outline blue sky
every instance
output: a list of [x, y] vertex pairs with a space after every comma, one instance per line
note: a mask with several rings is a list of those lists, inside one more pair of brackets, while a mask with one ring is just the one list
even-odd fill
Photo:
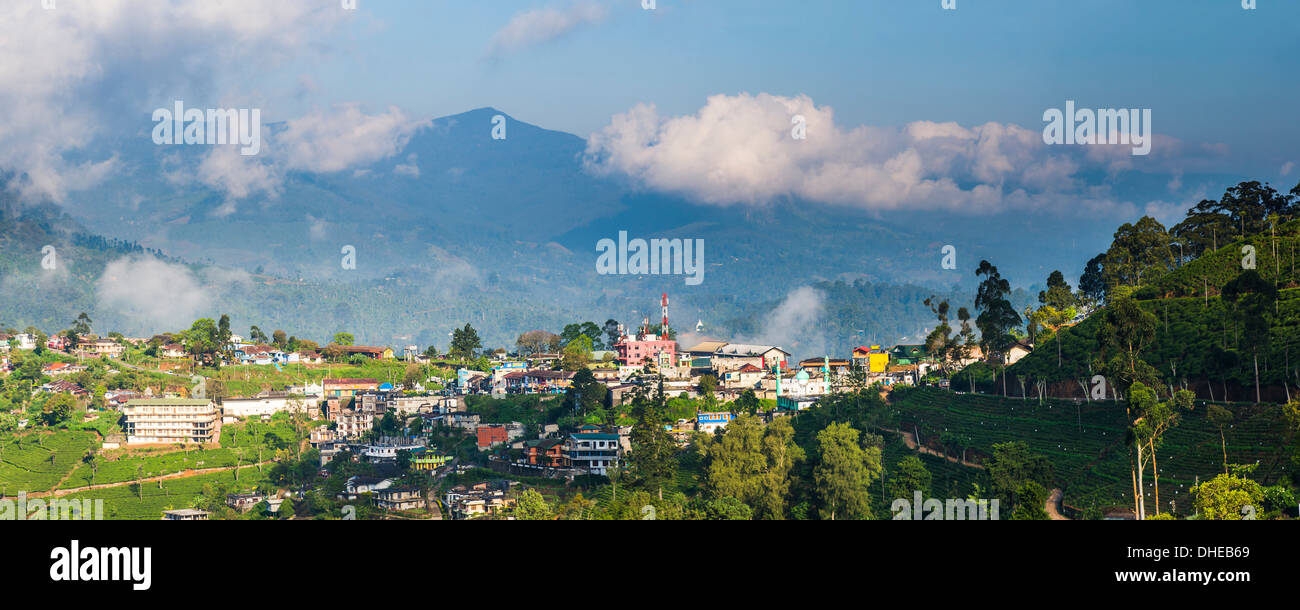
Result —
[[[1150, 212], [1166, 221], [1243, 177], [1270, 180], [1285, 189], [1300, 179], [1300, 35], [1300, 1], [1258, 0], [1257, 10], [1242, 10], [1240, 0], [957, 0], [957, 10], [943, 10], [940, 0], [656, 0], [656, 10], [642, 10], [640, 0], [543, 0], [535, 1], [357, 0], [358, 10], [345, 11], [337, 0], [157, 0], [59, 0], [57, 10], [44, 10], [35, 2], [0, 2], [0, 64], [26, 68], [0, 72], [0, 170], [24, 177], [18, 187], [24, 196], [60, 200], [124, 169], [101, 137], [147, 138], [151, 111], [184, 99], [189, 107], [259, 107], [266, 122], [287, 122], [286, 136], [252, 161], [213, 149], [196, 178], [236, 199], [272, 195], [286, 171], [346, 172], [398, 154], [406, 138], [432, 118], [492, 105], [524, 121], [586, 137], [596, 168], [711, 204], [760, 203], [788, 195], [880, 211], [904, 208], [997, 211], [1019, 209], [1083, 209], [1124, 216]], [[1087, 108], [1150, 108], [1157, 143], [1150, 157], [1134, 157], [1114, 147], [1069, 150], [1041, 142], [1044, 110], [1063, 107], [1067, 99]], [[786, 132], [791, 117], [808, 115], [811, 138], [796, 149]]]
[[1157, 131], [1191, 141], [1227, 144], [1241, 163], [1272, 162], [1295, 152], [1300, 123], [1295, 113], [1300, 101], [1300, 39], [1292, 28], [1300, 19], [1300, 3], [1262, 0], [1257, 11], [1244, 11], [1236, 0], [1133, 1], [1129, 0], [959, 0], [957, 10], [941, 10], [939, 0], [767, 1], [659, 1], [655, 11], [642, 11], [637, 0], [611, 2], [605, 19], [500, 56], [486, 56], [492, 36], [519, 12], [540, 8], [567, 9], [572, 2], [430, 2], [426, 0], [360, 0], [361, 18], [350, 28], [351, 47], [345, 55], [319, 67], [324, 96], [339, 101], [362, 99], [376, 108], [396, 104], [418, 115], [439, 116], [491, 104], [529, 122], [586, 135], [638, 102], [654, 102], [665, 115], [693, 113], [711, 93], [808, 94], [819, 105], [831, 105], [840, 124], [901, 125], [915, 120], [955, 121], [967, 126], [993, 121], [1032, 127], [1040, 125], [1042, 111], [1071, 99], [1091, 107], [1151, 107]]
[[[42, 10], [40, 0], [4, 0], [0, 6], [0, 178], [24, 200], [91, 205], [114, 199], [131, 206], [156, 193], [100, 190], [142, 176], [161, 179], [163, 196], [223, 202], [209, 213], [219, 218], [276, 204], [292, 173], [402, 179], [459, 170], [457, 155], [420, 159], [405, 147], [433, 118], [493, 105], [518, 119], [587, 139], [581, 169], [724, 210], [796, 200], [851, 208], [906, 223], [905, 213], [980, 230], [972, 218], [1016, 217], [1027, 225], [1070, 228], [1070, 256], [1080, 263], [1107, 240], [1112, 227], [1148, 214], [1172, 225], [1193, 205], [1244, 179], [1268, 180], [1284, 191], [1300, 180], [1300, 35], [1300, 0], [1257, 0], [1257, 10], [1242, 10], [1241, 0], [957, 0], [957, 10], [943, 10], [940, 0], [658, 0], [655, 11], [642, 10], [640, 0], [357, 0], [358, 10], [343, 10], [339, 0], [57, 0], [57, 9]], [[151, 114], [180, 100], [189, 108], [257, 109], [265, 122], [281, 122], [255, 156], [243, 156], [232, 146], [207, 146], [183, 156], [150, 141]], [[1044, 111], [1062, 107], [1068, 99], [1086, 108], [1150, 108], [1157, 139], [1149, 157], [1119, 147], [1047, 145], [1042, 137]], [[791, 137], [796, 119], [806, 119], [807, 138]], [[312, 227], [348, 221], [306, 216]]]

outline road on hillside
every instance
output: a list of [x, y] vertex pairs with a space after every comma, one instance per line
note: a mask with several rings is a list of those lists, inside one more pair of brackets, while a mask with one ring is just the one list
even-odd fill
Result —
[[1051, 520], [1071, 520], [1059, 511], [1063, 495], [1063, 491], [1059, 488], [1055, 488], [1051, 490], [1049, 498], [1047, 499], [1045, 508]]
[[[72, 488], [55, 490], [28, 494], [29, 498], [47, 497], [51, 496], [58, 497], [80, 492], [101, 489], [125, 486], [137, 483], [135, 479], [127, 481], [91, 485]], [[139, 479], [140, 483], [156, 482], [160, 480], [168, 480], [185, 478], [218, 472], [235, 470], [234, 466], [190, 469], [184, 471]], [[242, 469], [264, 465], [273, 464], [273, 461], [264, 461], [260, 463], [243, 464], [238, 467]]]
[[886, 429], [888, 431], [896, 433], [901, 435], [907, 447], [925, 454], [943, 458], [951, 463], [973, 468], [981, 469], [985, 469], [985, 465], [965, 461], [953, 456], [949, 456], [928, 447], [920, 446], [917, 442], [913, 433], [907, 431]]

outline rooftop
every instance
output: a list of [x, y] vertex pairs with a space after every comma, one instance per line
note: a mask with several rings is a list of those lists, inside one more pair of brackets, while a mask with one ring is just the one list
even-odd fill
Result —
[[157, 398], [153, 399], [132, 399], [128, 401], [127, 406], [168, 406], [172, 405], [183, 406], [203, 406], [210, 405], [212, 401], [207, 399], [169, 398]]
[[723, 355], [752, 356], [758, 356], [775, 349], [784, 353], [788, 353], [775, 346], [767, 345], [740, 344], [727, 344], [715, 351], [716, 354]]
[[686, 349], [685, 351], [693, 353], [714, 353], [728, 344], [724, 341], [709, 341], [704, 341], [696, 345]]
[[580, 440], [619, 440], [619, 434], [603, 433], [576, 433], [571, 435], [574, 438]]

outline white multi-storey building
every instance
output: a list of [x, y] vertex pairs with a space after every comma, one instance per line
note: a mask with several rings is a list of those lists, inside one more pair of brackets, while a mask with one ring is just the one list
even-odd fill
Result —
[[586, 470], [592, 474], [605, 475], [608, 469], [613, 468], [617, 465], [621, 453], [620, 438], [618, 434], [585, 431], [570, 435], [566, 443], [566, 456], [571, 467]]
[[219, 412], [211, 400], [203, 399], [162, 398], [130, 400], [122, 410], [126, 420], [125, 431], [128, 443], [207, 443], [215, 440], [218, 428]]

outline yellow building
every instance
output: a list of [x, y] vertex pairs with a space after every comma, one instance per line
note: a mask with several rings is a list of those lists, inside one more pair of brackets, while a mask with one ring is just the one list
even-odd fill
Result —
[[868, 373], [885, 373], [888, 366], [890, 357], [888, 353], [878, 345], [867, 347], [858, 347], [853, 350], [853, 360], [855, 365], [863, 367]]
[[451, 460], [450, 456], [434, 454], [430, 452], [423, 452], [411, 458], [411, 468], [417, 471], [434, 470], [443, 466]]

